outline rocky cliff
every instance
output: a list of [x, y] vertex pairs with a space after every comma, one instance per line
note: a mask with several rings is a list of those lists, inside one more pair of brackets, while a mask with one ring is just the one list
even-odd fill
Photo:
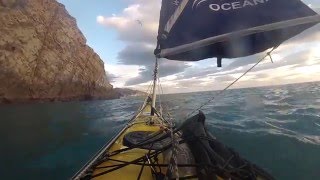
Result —
[[148, 94], [144, 92], [136, 90], [125, 88], [115, 88], [114, 90], [117, 92], [120, 97], [135, 96], [147, 96]]
[[103, 62], [95, 52], [91, 48], [86, 45], [86, 39], [77, 27], [76, 20], [70, 16], [63, 5], [53, 0], [0, 0], [0, 102], [11, 102], [42, 101], [44, 100], [55, 101], [112, 98], [117, 96], [112, 87], [108, 82], [104, 68]]

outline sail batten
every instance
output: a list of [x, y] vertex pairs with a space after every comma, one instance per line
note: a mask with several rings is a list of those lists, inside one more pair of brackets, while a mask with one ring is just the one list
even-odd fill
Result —
[[224, 58], [234, 58], [246, 56], [261, 52], [272, 47], [276, 46], [307, 29], [320, 22], [319, 15], [299, 0], [201, 0], [162, 0], [162, 6], [158, 33], [158, 45], [155, 54], [159, 57], [175, 60], [188, 61], [195, 61], [215, 57], [219, 59]]
[[186, 6], [189, 1], [190, 0], [185, 0], [181, 1], [181, 2], [173, 14], [168, 21], [165, 27], [164, 31], [168, 33], [169, 33], [173, 26], [176, 22], [185, 8], [186, 8]]

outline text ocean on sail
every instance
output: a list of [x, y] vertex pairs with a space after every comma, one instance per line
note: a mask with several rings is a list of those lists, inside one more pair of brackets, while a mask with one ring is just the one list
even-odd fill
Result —
[[[247, 7], [254, 6], [261, 4], [267, 3], [270, 0], [245, 0], [243, 1], [236, 1], [231, 3], [215, 4], [217, 3], [211, 4], [210, 3], [209, 8], [214, 11], [218, 11], [222, 10], [227, 11], [232, 10], [239, 9]], [[195, 6], [197, 7], [199, 6], [202, 1], [201, 1]]]

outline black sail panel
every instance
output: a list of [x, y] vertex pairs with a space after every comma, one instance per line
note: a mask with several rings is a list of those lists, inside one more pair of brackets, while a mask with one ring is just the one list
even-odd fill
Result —
[[[195, 61], [212, 57], [227, 58], [233, 58], [246, 56], [261, 52], [269, 48], [279, 45], [284, 41], [300, 33], [304, 30], [314, 25], [315, 23], [302, 24], [288, 27], [264, 31], [241, 36], [232, 35], [233, 32], [237, 32], [252, 28], [290, 20], [318, 15], [300, 0], [163, 0], [160, 18], [158, 42], [158, 50], [155, 55], [160, 55], [162, 51], [173, 49], [188, 44], [191, 48], [168, 55], [162, 56], [168, 59], [188, 61]], [[220, 41], [199, 46], [198, 42], [212, 37], [216, 37], [230, 33], [232, 34]]]

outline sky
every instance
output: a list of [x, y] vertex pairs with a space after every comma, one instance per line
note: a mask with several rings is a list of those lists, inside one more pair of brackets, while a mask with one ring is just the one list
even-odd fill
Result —
[[[76, 18], [78, 26], [83, 33], [87, 40], [87, 44], [92, 47], [104, 62], [108, 78], [114, 87], [124, 87], [141, 90], [146, 90], [152, 80], [152, 76], [155, 58], [153, 52], [156, 42], [161, 0], [84, 0], [80, 1], [72, 0], [57, 0], [64, 5], [71, 15]], [[232, 87], [237, 88], [274, 85], [316, 81], [320, 81], [320, 25], [317, 25], [284, 43], [276, 50], [272, 53], [273, 64], [269, 57]], [[248, 69], [266, 53], [261, 53], [256, 55], [240, 58], [223, 60], [223, 68], [216, 68], [216, 59], [209, 59], [196, 62], [190, 62], [172, 61], [164, 59], [160, 59], [159, 72], [161, 84], [165, 93], [175, 93], [201, 91], [217, 90], [222, 89]], [[303, 0], [307, 5], [319, 13], [320, 7], [320, 0]]]

